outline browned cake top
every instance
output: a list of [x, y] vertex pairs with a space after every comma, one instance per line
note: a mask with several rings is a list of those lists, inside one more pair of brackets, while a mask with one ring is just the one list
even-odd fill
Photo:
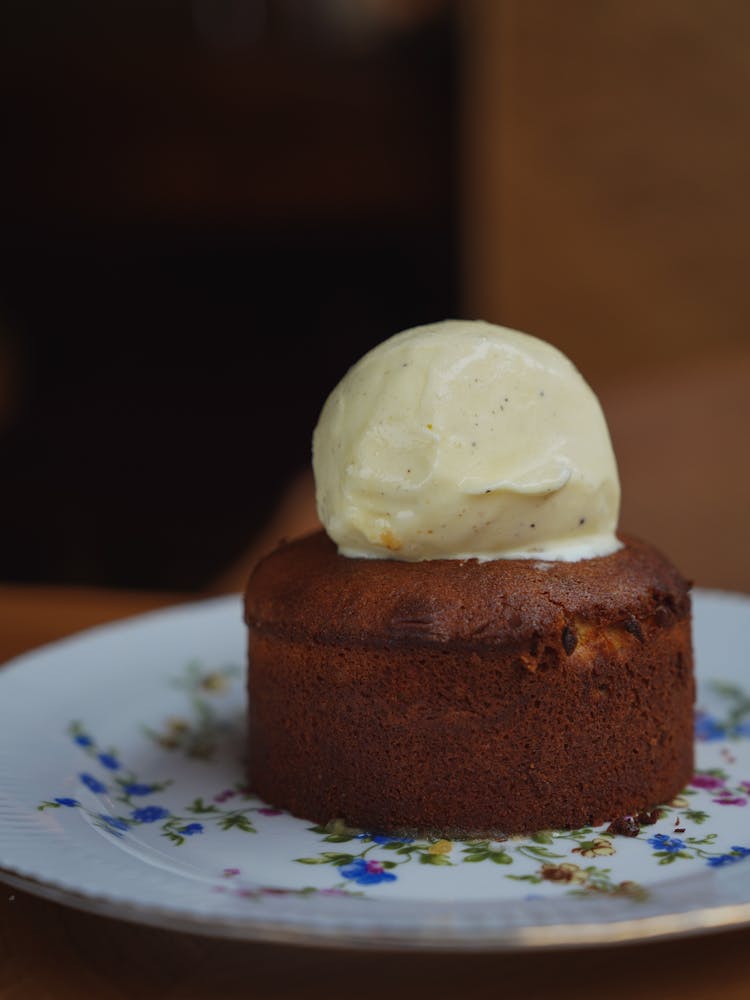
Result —
[[649, 618], [664, 626], [690, 615], [689, 584], [666, 558], [644, 542], [623, 537], [624, 547], [609, 556], [569, 563], [531, 560], [436, 560], [417, 562], [342, 557], [323, 531], [281, 546], [259, 563], [248, 582], [244, 611], [248, 625], [294, 639], [354, 645], [409, 644], [473, 647], [522, 642], [558, 629], [561, 623], [620, 624], [637, 635], [640, 622]]

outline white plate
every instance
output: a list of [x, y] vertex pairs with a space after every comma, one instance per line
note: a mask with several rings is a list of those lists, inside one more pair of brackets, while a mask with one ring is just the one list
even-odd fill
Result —
[[692, 783], [655, 825], [644, 826], [636, 838], [606, 836], [606, 829], [549, 833], [499, 842], [389, 841], [335, 826], [325, 831], [271, 808], [243, 791], [245, 637], [239, 598], [232, 597], [175, 608], [87, 632], [19, 658], [0, 673], [0, 877], [9, 883], [84, 909], [146, 923], [221, 936], [316, 944], [399, 948], [490, 949], [612, 943], [750, 923], [750, 731], [750, 699], [747, 694], [750, 598], [700, 591], [695, 596], [696, 650], [699, 676], [698, 771]]

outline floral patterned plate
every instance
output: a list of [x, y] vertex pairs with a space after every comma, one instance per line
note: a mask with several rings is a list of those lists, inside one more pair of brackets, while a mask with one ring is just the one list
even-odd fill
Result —
[[750, 716], [749, 673], [750, 597], [701, 591], [695, 595], [695, 636], [699, 679], [696, 774], [682, 793], [656, 811], [597, 828], [540, 831], [530, 837], [460, 842], [396, 839], [349, 828], [334, 818], [325, 828], [297, 819], [252, 796], [244, 785], [244, 631], [239, 598], [231, 597], [176, 608], [90, 631], [21, 657], [0, 672], [0, 876], [8, 883], [84, 909], [141, 922], [221, 936], [343, 946], [490, 949], [612, 943], [750, 923]]

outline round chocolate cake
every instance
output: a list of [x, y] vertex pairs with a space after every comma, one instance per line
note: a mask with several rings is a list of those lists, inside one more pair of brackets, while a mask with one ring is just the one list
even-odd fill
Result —
[[406, 561], [344, 557], [322, 532], [279, 548], [259, 564], [248, 583], [245, 608], [249, 631], [250, 777], [253, 789], [267, 801], [320, 824], [336, 818], [369, 831], [467, 838], [597, 824], [669, 801], [690, 778], [693, 761], [692, 722], [694, 692], [689, 586], [671, 564], [650, 546], [628, 538], [613, 554], [571, 562], [524, 559]]

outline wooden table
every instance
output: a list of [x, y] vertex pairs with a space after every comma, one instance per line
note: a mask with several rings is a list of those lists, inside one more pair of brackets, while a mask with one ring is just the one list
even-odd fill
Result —
[[[708, 997], [737, 1000], [750, 998], [750, 929], [637, 945], [529, 954], [417, 955], [340, 951], [223, 941], [135, 925], [87, 914], [0, 884], [0, 999], [5, 1000], [94, 997], [100, 1000], [138, 996], [168, 998], [217, 997], [327, 998], [346, 993], [362, 998], [412, 997], [551, 997], [562, 1000], [598, 995], [611, 1000], [704, 1000]], [[82, 628], [174, 602], [178, 595], [0, 586], [0, 659]]]

